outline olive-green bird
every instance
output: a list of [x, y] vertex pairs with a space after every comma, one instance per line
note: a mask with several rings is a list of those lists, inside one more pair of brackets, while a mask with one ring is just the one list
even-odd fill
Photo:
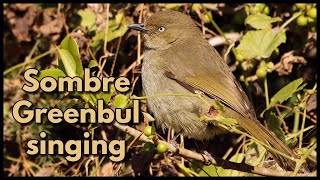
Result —
[[[222, 59], [217, 51], [204, 39], [200, 30], [190, 17], [182, 13], [170, 10], [156, 13], [146, 20], [145, 24], [133, 24], [128, 27], [131, 29], [142, 31], [144, 40], [144, 58], [142, 66], [142, 84], [145, 95], [168, 94], [193, 94], [197, 91], [203, 93], [205, 100], [213, 104], [215, 99], [225, 106], [225, 111], [223, 116], [236, 119], [238, 124], [253, 136], [271, 147], [292, 157], [297, 158], [296, 154], [271, 132], [259, 122], [256, 118], [255, 112], [248, 98], [231, 72], [226, 62]], [[183, 96], [157, 96], [147, 99], [148, 107], [162, 127], [167, 128], [171, 127], [178, 132], [190, 138], [201, 140], [215, 138], [213, 137], [226, 131], [208, 122], [200, 121], [200, 117], [207, 115], [211, 111], [209, 106], [197, 97]], [[295, 166], [295, 162], [287, 159], [277, 154], [273, 154], [275, 158], [283, 168], [292, 170]], [[308, 171], [306, 167], [303, 167], [303, 171]]]

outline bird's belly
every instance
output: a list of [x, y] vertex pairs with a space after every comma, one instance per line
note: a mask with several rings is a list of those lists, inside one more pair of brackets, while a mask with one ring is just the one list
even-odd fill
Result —
[[[200, 117], [205, 115], [209, 110], [210, 107], [207, 105], [197, 97], [192, 97], [187, 95], [195, 95], [183, 87], [174, 80], [168, 78], [158, 71], [153, 71], [155, 67], [143, 65], [142, 70], [142, 81], [144, 92], [146, 96], [155, 95], [157, 97], [152, 97], [147, 99], [148, 108], [153, 114], [159, 124], [164, 128], [173, 128], [175, 132], [184, 134], [188, 137], [200, 140], [213, 138], [217, 134], [223, 133], [223, 130], [212, 125], [210, 125], [206, 122], [200, 121]], [[172, 96], [178, 94], [180, 96]]]

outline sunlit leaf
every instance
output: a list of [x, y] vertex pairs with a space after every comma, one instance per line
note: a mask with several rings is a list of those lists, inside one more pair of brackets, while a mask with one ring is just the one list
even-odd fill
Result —
[[[63, 49], [68, 51], [73, 57], [74, 61], [76, 65], [76, 73], [79, 77], [83, 77], [84, 72], [83, 69], [82, 62], [80, 58], [79, 48], [76, 41], [75, 40], [72, 36], [69, 35], [64, 38], [59, 47], [59, 49]], [[66, 68], [65, 65], [64, 68]]]
[[127, 106], [128, 102], [128, 97], [122, 94], [117, 94], [119, 95], [115, 96], [114, 102], [114, 106], [115, 108], [119, 108], [123, 109]]
[[[128, 25], [132, 24], [133, 21], [132, 18], [126, 16], [125, 17], [123, 13], [118, 13], [114, 19], [110, 19], [109, 22], [107, 38], [107, 42], [109, 42], [117, 38], [122, 36], [126, 33], [128, 29]], [[92, 49], [93, 47], [93, 51], [96, 52], [100, 49], [104, 41], [105, 37], [105, 30], [101, 30], [103, 31], [97, 33], [92, 39], [93, 41], [89, 45]]]
[[103, 99], [106, 105], [107, 104], [109, 103], [113, 93], [114, 93], [115, 89], [113, 84], [112, 86], [111, 84], [110, 89], [108, 92], [105, 92], [101, 91], [96, 94], [96, 98], [99, 99]]
[[91, 60], [89, 63], [88, 67], [90, 68], [98, 66], [98, 64], [95, 60]]
[[246, 24], [248, 24], [253, 27], [257, 29], [262, 29], [266, 28], [271, 27], [271, 23], [277, 22], [283, 20], [279, 17], [275, 17], [273, 18], [264, 14], [258, 13], [259, 14], [250, 15], [246, 18], [245, 23]]
[[262, 29], [264, 30], [249, 31], [245, 34], [240, 42], [240, 43], [236, 49], [236, 51], [242, 55], [245, 59], [259, 58], [266, 58], [270, 57], [272, 53], [281, 43], [285, 43], [286, 41], [286, 36], [284, 32], [280, 32], [276, 33], [274, 32], [270, 29]]
[[95, 13], [91, 11], [79, 10], [78, 13], [81, 18], [81, 23], [79, 24], [83, 27], [85, 27], [90, 31], [95, 31], [96, 29], [96, 15]]
[[73, 57], [69, 52], [69, 51], [62, 49], [58, 48], [58, 52], [61, 60], [64, 66], [66, 72], [65, 72], [68, 76], [72, 77], [76, 76], [76, 64]]
[[57, 81], [58, 79], [58, 77], [65, 77], [66, 75], [62, 70], [58, 69], [47, 69], [45, 70], [41, 70], [38, 76], [37, 77], [38, 80], [40, 80], [44, 78], [45, 77], [52, 77], [56, 79]]

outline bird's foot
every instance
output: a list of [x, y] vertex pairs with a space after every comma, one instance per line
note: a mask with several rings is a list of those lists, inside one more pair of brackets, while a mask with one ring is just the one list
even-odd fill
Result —
[[207, 166], [212, 164], [213, 161], [214, 163], [214, 159], [211, 154], [206, 151], [205, 151], [202, 153], [208, 157], [208, 159], [205, 163], [204, 161], [205, 166], [206, 164]]
[[180, 134], [178, 134], [174, 136], [175, 137], [168, 142], [176, 148], [176, 151], [174, 152], [168, 151], [167, 155], [170, 157], [172, 157], [177, 154], [179, 153], [179, 149], [180, 147], [178, 143], [177, 144], [177, 139]]

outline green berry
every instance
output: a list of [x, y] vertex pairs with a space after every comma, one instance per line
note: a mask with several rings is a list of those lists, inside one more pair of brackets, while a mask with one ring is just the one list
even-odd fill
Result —
[[312, 8], [312, 4], [308, 3], [306, 6], [306, 9], [307, 11], [311, 9]]
[[315, 19], [311, 18], [312, 17], [307, 17], [308, 24], [310, 24], [315, 23]]
[[203, 18], [204, 23], [210, 23], [211, 22], [210, 19], [212, 18], [212, 14], [209, 12], [204, 15], [204, 20]]
[[238, 62], [240, 62], [244, 61], [244, 57], [239, 53], [237, 53], [236, 52], [235, 57]]
[[150, 140], [153, 140], [156, 136], [155, 135], [152, 135], [148, 136], [149, 141]]
[[309, 26], [309, 31], [312, 32], [316, 32], [316, 26], [311, 26], [310, 28]]
[[262, 13], [266, 15], [269, 15], [270, 11], [270, 9], [267, 5], [263, 10], [263, 12]]
[[306, 107], [306, 103], [304, 102], [302, 102], [298, 104], [298, 107], [301, 111], [305, 109]]
[[317, 10], [314, 6], [314, 8], [311, 8], [307, 13], [308, 16], [314, 19], [318, 18], [317, 17]]
[[297, 20], [297, 24], [300, 26], [306, 26], [308, 22], [307, 18], [303, 15], [302, 15], [298, 17]]
[[267, 73], [266, 69], [262, 68], [258, 68], [256, 72], [256, 74], [259, 78], [263, 78], [266, 77]]
[[250, 77], [248, 77], [244, 80], [247, 82], [251, 81], [253, 79]]
[[267, 69], [273, 69], [274, 65], [274, 63], [272, 62], [268, 62], [267, 65]]
[[311, 89], [307, 89], [306, 92], [307, 93], [310, 95], [314, 94], [315, 92], [315, 91]]
[[249, 14], [255, 14], [255, 11], [253, 6], [249, 6]]
[[306, 3], [296, 3], [295, 5], [298, 9], [303, 10], [306, 8]]
[[263, 3], [257, 3], [254, 8], [255, 13], [259, 12], [262, 13], [266, 5]]
[[152, 132], [152, 126], [146, 126], [144, 129], [143, 133], [145, 134], [143, 135], [150, 136], [154, 134], [154, 132]]
[[166, 144], [165, 144], [161, 142], [157, 145], [157, 151], [160, 153], [164, 153], [168, 150]]
[[202, 8], [201, 4], [197, 3], [196, 3], [192, 5], [191, 10], [193, 11], [200, 10]]

